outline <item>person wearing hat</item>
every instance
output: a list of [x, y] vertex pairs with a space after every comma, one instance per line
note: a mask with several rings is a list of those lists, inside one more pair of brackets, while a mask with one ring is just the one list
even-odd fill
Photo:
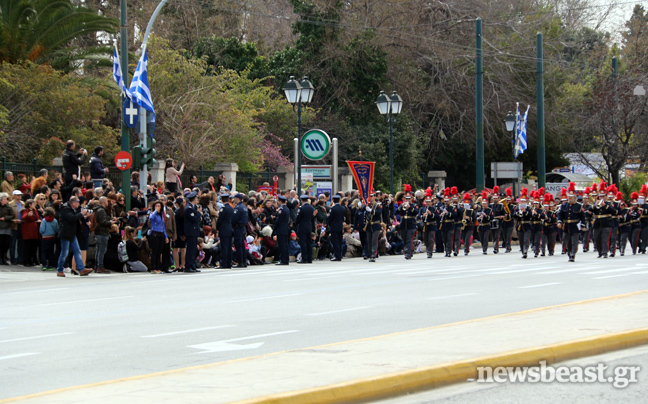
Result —
[[533, 205], [531, 223], [532, 227], [531, 242], [531, 247], [534, 253], [535, 259], [539, 256], [544, 227], [543, 223], [546, 218], [546, 216], [542, 208], [541, 199], [544, 194], [544, 188], [541, 188], [535, 192], [533, 198]]
[[290, 233], [291, 233], [289, 225], [290, 221], [290, 210], [287, 205], [288, 199], [283, 195], [279, 195], [277, 200], [279, 207], [276, 214], [276, 218], [273, 230], [273, 234], [277, 239], [279, 251], [279, 262], [275, 265], [289, 265], [289, 251]]
[[545, 252], [548, 251], [549, 256], [553, 256], [555, 251], [556, 238], [558, 226], [557, 225], [558, 221], [554, 203], [553, 202], [553, 195], [548, 192], [544, 196], [543, 207], [545, 218], [544, 223], [544, 228], [542, 236], [541, 251], [541, 256], [545, 256]]
[[217, 229], [221, 245], [221, 259], [219, 268], [224, 269], [232, 268], [232, 247], [233, 231], [232, 222], [234, 214], [234, 210], [229, 202], [230, 195], [227, 193], [223, 193], [220, 198], [223, 206], [219, 209], [219, 213], [216, 225], [216, 231]]
[[617, 251], [620, 237], [619, 227], [620, 223], [619, 221], [621, 214], [621, 204], [623, 201], [623, 194], [618, 191], [617, 187], [613, 183], [612, 188], [613, 186], [612, 193], [608, 193], [608, 199], [615, 210], [616, 213], [612, 215], [610, 220], [611, 226], [611, 230], [609, 243], [609, 247], [610, 257], [614, 257]]
[[490, 206], [488, 199], [488, 192], [483, 190], [482, 195], [481, 208], [476, 212], [477, 220], [479, 224], [479, 239], [481, 244], [482, 250], [483, 255], [487, 255], [488, 246], [491, 229], [491, 223], [494, 216], [494, 213]]
[[401, 219], [400, 224], [401, 237], [404, 243], [404, 259], [411, 259], [413, 255], [413, 242], [417, 229], [417, 210], [412, 199], [411, 188], [409, 184], [404, 184], [405, 192], [404, 201], [397, 210], [397, 214], [399, 214]]
[[327, 221], [328, 229], [331, 235], [331, 242], [333, 249], [334, 256], [330, 261], [341, 261], [342, 257], [344, 222], [346, 214], [346, 210], [340, 203], [341, 198], [339, 194], [336, 194], [332, 197], [334, 205], [329, 209]]
[[520, 198], [520, 204], [515, 208], [514, 215], [518, 221], [517, 231], [523, 260], [527, 258], [528, 250], [530, 245], [532, 229], [531, 221], [532, 219], [532, 209], [528, 204], [528, 188], [522, 188]]
[[636, 191], [631, 194], [631, 202], [630, 206], [628, 210], [627, 217], [630, 223], [631, 228], [629, 237], [631, 248], [633, 255], [635, 255], [638, 249], [640, 240], [641, 226], [640, 220], [641, 218], [641, 210], [639, 209], [638, 202], [639, 195]]
[[454, 214], [454, 232], [452, 237], [453, 239], [453, 251], [454, 257], [458, 255], [462, 242], [461, 234], [462, 220], [464, 207], [460, 203], [460, 198], [457, 187], [453, 186], [451, 189], [452, 198], [451, 201], [452, 210]]
[[432, 189], [428, 187], [426, 191], [425, 204], [418, 212], [418, 217], [423, 225], [423, 240], [426, 248], [427, 258], [432, 258], [434, 250], [436, 232], [437, 228], [437, 220], [440, 214], [432, 198]]
[[196, 260], [198, 252], [198, 237], [200, 236], [201, 224], [201, 215], [195, 205], [197, 194], [194, 192], [190, 192], [186, 197], [187, 202], [185, 207], [184, 216], [184, 233], [186, 241], [186, 255], [184, 273], [190, 273], [201, 272], [197, 267]]
[[582, 205], [576, 201], [575, 183], [570, 182], [567, 196], [568, 198], [568, 202], [562, 205], [558, 217], [558, 228], [563, 230], [563, 242], [567, 247], [567, 253], [569, 258], [569, 262], [574, 262], [576, 253], [577, 253], [580, 233], [580, 223], [585, 222], [585, 215], [582, 208]]
[[374, 262], [378, 255], [379, 236], [382, 229], [382, 205], [376, 201], [376, 196], [374, 192], [371, 192], [365, 210], [365, 223], [367, 238], [369, 257], [369, 262]]
[[583, 248], [582, 250], [584, 253], [589, 251], [590, 242], [591, 236], [591, 227], [593, 216], [593, 206], [591, 202], [590, 195], [592, 193], [592, 189], [590, 187], [586, 187], [583, 194], [583, 200], [582, 205], [585, 216], [585, 220], [581, 227], [581, 231]]
[[440, 208], [440, 217], [439, 230], [441, 233], [445, 253], [445, 257], [450, 257], [452, 253], [454, 235], [455, 233], [455, 227], [456, 207], [452, 205], [450, 197], [450, 188], [446, 188], [444, 191], [444, 204], [442, 208]]
[[648, 246], [648, 185], [643, 184], [640, 191], [637, 199], [638, 201], [638, 207], [641, 213], [640, 220], [641, 231], [640, 232], [640, 239], [639, 250], [642, 254], [646, 254], [646, 250]]
[[503, 204], [499, 202], [499, 186], [495, 185], [493, 188], [493, 192], [491, 200], [491, 204], [489, 206], [493, 212], [493, 218], [491, 222], [491, 233], [493, 241], [493, 253], [496, 254], [499, 252], [499, 245], [502, 231], [501, 226], [505, 215], [504, 208]]
[[501, 222], [501, 230], [502, 248], [505, 248], [505, 253], [509, 253], [512, 251], [511, 246], [512, 233], [515, 225], [513, 217], [513, 213], [515, 209], [516, 205], [512, 195], [512, 190], [510, 187], [505, 190], [506, 195], [502, 202], [503, 214], [503, 218]]
[[233, 211], [232, 222], [234, 247], [236, 251], [235, 261], [237, 262], [237, 268], [247, 268], [247, 263], [245, 247], [246, 228], [249, 220], [248, 215], [248, 210], [244, 202], [244, 196], [240, 193], [234, 194], [233, 202], [235, 206]]
[[298, 263], [303, 264], [312, 263], [312, 250], [311, 235], [315, 229], [315, 214], [314, 216], [315, 208], [309, 203], [309, 194], [302, 194], [300, 197], [302, 203], [298, 210], [295, 222], [296, 232], [299, 241], [301, 252], [301, 259]]
[[[593, 207], [594, 221], [594, 233], [596, 248], [598, 254], [598, 258], [607, 258], [609, 250], [609, 242], [611, 235], [611, 216], [616, 214], [614, 207], [610, 201], [606, 199], [606, 184], [602, 182], [599, 188], [599, 199]], [[608, 188], [612, 193], [612, 185]]]
[[630, 210], [629, 208], [623, 199], [623, 195], [619, 192], [620, 196], [617, 199], [619, 206], [617, 218], [619, 224], [618, 231], [619, 240], [618, 242], [618, 246], [620, 256], [624, 256], [627, 244], [630, 238], [632, 230], [632, 219], [629, 214]]
[[[471, 194], [467, 192], [463, 197], [463, 209], [461, 225], [461, 233], [462, 241], [464, 248], [464, 255], [466, 256], [469, 254], [472, 243], [474, 233], [475, 225], [478, 216], [472, 204]], [[447, 253], [446, 256], [450, 256]]]

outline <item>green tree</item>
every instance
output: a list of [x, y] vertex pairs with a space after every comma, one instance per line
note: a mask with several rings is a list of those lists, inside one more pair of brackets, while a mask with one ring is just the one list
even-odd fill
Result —
[[243, 43], [234, 37], [228, 39], [215, 36], [200, 38], [193, 48], [192, 55], [197, 58], [205, 57], [208, 65], [212, 67], [212, 70], [222, 68], [234, 70], [238, 72], [242, 72], [248, 70], [248, 77], [252, 79], [261, 79], [266, 78], [269, 74], [267, 58], [259, 56], [257, 48], [255, 44], [250, 42]]
[[100, 32], [113, 33], [117, 31], [118, 23], [116, 19], [107, 18], [88, 8], [74, 6], [69, 0], [0, 0], [0, 57], [0, 61], [14, 63], [24, 60], [28, 60], [38, 64], [48, 63], [67, 70], [74, 70], [79, 60], [89, 60], [91, 55], [99, 53], [110, 54], [110, 48], [93, 46], [89, 47], [78, 46], [75, 41], [83, 36]]
[[63, 142], [70, 139], [89, 149], [101, 143], [106, 149], [108, 155], [118, 149], [118, 131], [102, 123], [106, 113], [105, 107], [107, 100], [103, 97], [96, 94], [105, 88], [94, 81], [85, 80], [73, 75], [65, 75], [45, 65], [37, 65], [29, 61], [18, 64], [3, 63], [0, 67], [0, 83], [11, 83], [11, 85], [0, 85], [0, 107], [7, 111], [7, 120], [0, 127], [0, 131], [4, 132], [4, 142], [0, 142], [0, 154], [17, 161], [31, 161], [34, 157], [43, 163], [50, 163], [52, 158], [60, 156]]

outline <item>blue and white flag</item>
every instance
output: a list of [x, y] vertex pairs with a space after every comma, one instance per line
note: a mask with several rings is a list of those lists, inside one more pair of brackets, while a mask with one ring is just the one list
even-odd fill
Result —
[[516, 158], [521, 154], [527, 149], [527, 124], [528, 112], [531, 106], [528, 106], [526, 111], [523, 117], [520, 117], [519, 104], [518, 105], [516, 115], [516, 132], [514, 153]]
[[113, 68], [113, 76], [115, 81], [120, 89], [124, 95], [130, 99], [132, 99], [132, 96], [129, 90], [126, 88], [121, 69], [119, 55], [116, 44], [114, 45]]
[[134, 102], [138, 104], [141, 107], [153, 114], [153, 123], [155, 120], [155, 112], [151, 97], [151, 96], [147, 74], [147, 53], [144, 48], [136, 69], [129, 89], [132, 94]]

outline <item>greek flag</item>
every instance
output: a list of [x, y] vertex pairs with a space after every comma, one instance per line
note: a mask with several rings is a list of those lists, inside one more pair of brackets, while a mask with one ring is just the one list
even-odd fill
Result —
[[150, 93], [147, 72], [147, 53], [145, 48], [142, 52], [142, 56], [141, 56], [136, 69], [129, 89], [132, 94], [135, 103], [136, 103], [141, 107], [153, 114], [153, 123], [155, 120], [155, 112]]
[[132, 95], [125, 85], [120, 64], [119, 54], [117, 49], [116, 42], [114, 46], [113, 76], [115, 81], [120, 89], [124, 95], [130, 99], [132, 99]]
[[514, 153], [516, 158], [521, 154], [527, 149], [527, 122], [528, 112], [531, 106], [528, 106], [526, 111], [523, 117], [520, 117], [519, 105], [518, 103], [516, 113], [515, 144]]

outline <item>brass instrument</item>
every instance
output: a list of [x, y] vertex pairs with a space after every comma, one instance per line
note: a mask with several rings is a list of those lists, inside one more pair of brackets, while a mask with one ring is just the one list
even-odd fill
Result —
[[464, 209], [464, 213], [463, 214], [461, 231], [464, 231], [467, 226], [469, 222], [467, 218], [466, 219], [466, 214], [467, 212], [471, 212], [471, 217], [472, 215], [472, 210], [470, 209]]
[[511, 221], [512, 219], [512, 214], [507, 200], [505, 199], [502, 204], [503, 204], [505, 215], [503, 220], [507, 222]]

